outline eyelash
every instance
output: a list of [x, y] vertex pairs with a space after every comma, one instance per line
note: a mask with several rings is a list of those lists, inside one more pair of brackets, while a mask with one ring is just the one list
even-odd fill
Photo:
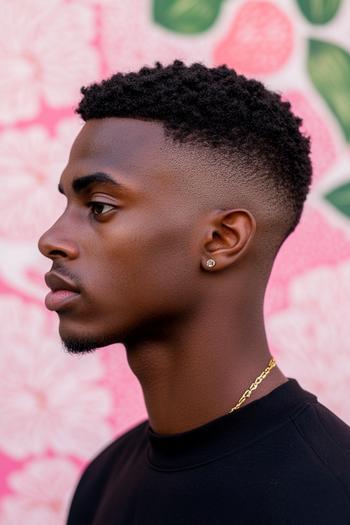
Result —
[[[104, 206], [108, 206], [115, 209], [117, 208], [116, 206], [108, 204], [103, 202], [96, 201], [92, 201], [88, 203], [87, 202], [87, 207], [91, 209], [96, 205]], [[108, 212], [103, 213], [99, 214], [95, 214], [92, 212], [90, 212], [90, 216], [91, 214], [94, 218], [97, 217], [102, 216], [107, 214]]]

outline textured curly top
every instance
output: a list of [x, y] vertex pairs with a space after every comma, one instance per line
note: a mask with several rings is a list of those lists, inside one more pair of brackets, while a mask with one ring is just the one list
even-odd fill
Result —
[[310, 138], [299, 131], [303, 120], [292, 113], [290, 103], [281, 99], [281, 95], [268, 89], [259, 81], [247, 78], [224, 65], [210, 68], [198, 62], [188, 66], [178, 59], [164, 67], [158, 60], [153, 67], [142, 67], [138, 72], [118, 73], [103, 81], [81, 88], [82, 98], [75, 111], [86, 121], [94, 118], [123, 117], [146, 119], [162, 122], [166, 135], [179, 143], [191, 143], [208, 147], [234, 159], [240, 158], [246, 166], [249, 180], [258, 187], [268, 187], [274, 208], [277, 204], [288, 218], [280, 244], [292, 233], [299, 222], [312, 179], [312, 167], [310, 157]]

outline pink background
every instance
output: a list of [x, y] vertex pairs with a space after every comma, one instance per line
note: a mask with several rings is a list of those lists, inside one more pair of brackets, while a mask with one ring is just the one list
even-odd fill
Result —
[[[81, 0], [1, 0], [0, 61], [1, 65], [0, 104], [0, 251], [0, 371], [0, 525], [49, 525], [64, 524], [71, 496], [84, 465], [111, 441], [147, 416], [139, 383], [128, 368], [124, 345], [116, 344], [80, 358], [65, 355], [59, 342], [57, 313], [47, 311], [43, 302], [47, 289], [42, 277], [52, 266], [37, 250], [37, 240], [65, 208], [65, 199], [57, 191], [57, 184], [72, 142], [82, 124], [72, 111], [80, 97], [80, 86], [121, 71], [130, 71], [158, 60], [167, 63], [178, 57], [188, 63], [200, 61], [210, 66], [226, 63], [240, 72], [259, 79], [291, 101], [294, 111], [304, 119], [304, 129], [311, 135], [314, 179], [299, 226], [282, 247], [277, 257], [266, 293], [265, 308], [266, 329], [271, 350], [284, 374], [295, 379], [350, 425], [349, 385], [350, 381], [350, 219], [326, 200], [324, 194], [349, 180], [349, 148], [339, 123], [312, 82], [306, 67], [307, 42], [310, 37], [333, 42], [349, 52], [350, 38], [347, 24], [350, 17], [350, 2], [343, 2], [334, 18], [325, 25], [311, 24], [293, 0], [281, 2], [226, 0], [210, 28], [199, 34], [182, 34], [162, 26], [151, 17], [152, 0], [105, 1]], [[199, 4], [200, 0], [183, 0], [183, 4]]]

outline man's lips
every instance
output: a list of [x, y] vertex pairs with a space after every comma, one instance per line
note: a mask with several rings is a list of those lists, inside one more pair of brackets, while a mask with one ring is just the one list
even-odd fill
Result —
[[45, 281], [48, 286], [52, 290], [45, 298], [45, 306], [50, 310], [56, 310], [70, 302], [80, 296], [78, 288], [71, 282], [56, 274], [52, 272], [48, 272], [50, 273], [45, 274]]
[[74, 292], [79, 292], [79, 290], [75, 284], [53, 272], [46, 273], [44, 278], [47, 285], [50, 289], [54, 292], [58, 290], [68, 290]]
[[80, 297], [80, 293], [73, 292], [66, 290], [60, 290], [53, 292], [49, 292], [45, 298], [45, 305], [48, 310], [56, 311], [69, 303], [73, 300]]

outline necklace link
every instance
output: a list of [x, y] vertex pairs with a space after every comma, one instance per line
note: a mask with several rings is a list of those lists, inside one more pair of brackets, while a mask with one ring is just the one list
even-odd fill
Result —
[[242, 405], [244, 401], [250, 397], [252, 393], [258, 386], [268, 374], [273, 367], [276, 366], [276, 362], [274, 358], [272, 357], [269, 362], [267, 367], [264, 370], [255, 380], [250, 386], [243, 394], [236, 405], [232, 408], [231, 409], [228, 413], [229, 414], [236, 410]]

